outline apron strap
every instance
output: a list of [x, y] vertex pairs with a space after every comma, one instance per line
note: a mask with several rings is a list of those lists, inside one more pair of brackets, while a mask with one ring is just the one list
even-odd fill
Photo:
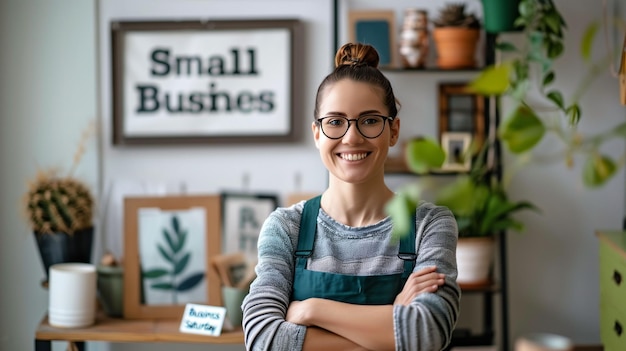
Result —
[[411, 228], [408, 234], [403, 236], [400, 240], [400, 244], [398, 256], [400, 259], [404, 260], [404, 270], [402, 278], [406, 280], [413, 270], [415, 266], [415, 263], [417, 258], [415, 246], [416, 230], [416, 214], [414, 213], [412, 217]]
[[298, 244], [295, 254], [297, 258], [309, 258], [312, 254], [313, 248], [317, 225], [317, 217], [319, 213], [321, 196], [322, 195], [310, 199], [305, 202], [300, 224]]

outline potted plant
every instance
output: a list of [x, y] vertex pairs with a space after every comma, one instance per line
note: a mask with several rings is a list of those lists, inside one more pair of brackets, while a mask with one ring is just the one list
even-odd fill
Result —
[[519, 0], [482, 0], [484, 28], [486, 32], [493, 33], [498, 33], [517, 30], [515, 22], [519, 15]]
[[[599, 23], [592, 23], [587, 29], [581, 42], [581, 55], [589, 67], [573, 97], [567, 102], [562, 92], [553, 86], [556, 78], [552, 63], [564, 52], [564, 34], [566, 23], [552, 0], [519, 0], [519, 16], [515, 22], [515, 26], [523, 29], [524, 40], [519, 47], [507, 42], [496, 42], [496, 49], [514, 57], [496, 63], [482, 70], [476, 79], [471, 82], [470, 87], [475, 93], [487, 96], [496, 96], [495, 102], [499, 105], [503, 97], [512, 101], [512, 107], [503, 113], [502, 122], [490, 143], [501, 141], [505, 148], [514, 155], [525, 155], [516, 160], [527, 162], [534, 160], [562, 160], [569, 166], [573, 165], [574, 154], [580, 154], [586, 157], [582, 175], [583, 183], [589, 187], [599, 187], [606, 183], [624, 164], [625, 155], [619, 162], [601, 152], [602, 145], [615, 138], [626, 138], [626, 123], [621, 123], [606, 131], [586, 137], [576, 130], [582, 115], [578, 101], [595, 77], [607, 67], [616, 53], [609, 52], [603, 57], [594, 60], [591, 54], [592, 43], [599, 28]], [[426, 137], [407, 142], [405, 155], [410, 170], [416, 173], [424, 173], [442, 166], [445, 155], [437, 141]], [[401, 236], [409, 230], [410, 217], [421, 194], [420, 184], [410, 184], [399, 191], [386, 209], [394, 221], [394, 235]], [[533, 150], [548, 133], [555, 135], [557, 140], [562, 142], [563, 148], [554, 152], [554, 155], [532, 154]], [[556, 124], [552, 119], [556, 116], [564, 121]]]
[[470, 68], [476, 66], [476, 50], [478, 41], [480, 37], [480, 30], [481, 26], [480, 22], [475, 15], [467, 13], [463, 3], [446, 4], [440, 11], [438, 17], [432, 20], [434, 25], [433, 34], [433, 38], [435, 43], [437, 55], [437, 66], [444, 69], [451, 69]]
[[524, 224], [513, 216], [518, 212], [524, 210], [538, 210], [533, 204], [527, 201], [511, 201], [506, 192], [505, 184], [496, 177], [486, 161], [486, 156], [490, 145], [485, 143], [480, 153], [474, 160], [469, 174], [460, 174], [455, 181], [442, 188], [437, 192], [436, 203], [448, 207], [453, 213], [457, 221], [459, 236], [457, 248], [458, 282], [465, 284], [490, 284], [490, 274], [494, 256], [495, 236], [510, 230], [523, 231]]
[[60, 175], [57, 169], [38, 170], [35, 179], [28, 182], [28, 189], [24, 196], [24, 205], [25, 215], [35, 237], [47, 279], [42, 283], [47, 284], [49, 266], [64, 262], [77, 262], [90, 263], [93, 238], [93, 223], [94, 201], [90, 188], [83, 182], [72, 176], [73, 171], [79, 162], [85, 149], [84, 144], [89, 136], [89, 131], [85, 131], [74, 158], [74, 162], [70, 172], [66, 175]]

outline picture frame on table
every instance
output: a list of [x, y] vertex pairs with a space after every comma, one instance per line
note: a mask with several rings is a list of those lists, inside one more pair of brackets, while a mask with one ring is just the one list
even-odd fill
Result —
[[112, 140], [114, 145], [203, 143], [228, 143], [289, 142], [297, 139], [300, 122], [296, 118], [296, 107], [301, 105], [300, 88], [303, 50], [302, 23], [297, 19], [279, 19], [188, 21], [115, 21], [110, 24], [112, 47], [112, 113], [113, 117]]
[[221, 197], [222, 219], [222, 253], [226, 254], [243, 253], [247, 260], [250, 262], [257, 260], [257, 244], [260, 231], [265, 220], [278, 206], [278, 195], [267, 193], [252, 193], [222, 192]]
[[180, 318], [184, 311], [186, 303], [192, 303], [221, 306], [220, 280], [215, 269], [209, 261], [220, 254], [221, 244], [221, 199], [219, 195], [128, 197], [124, 199], [124, 319], [163, 319]]
[[442, 166], [441, 170], [446, 171], [451, 171], [466, 172], [470, 170], [472, 158], [471, 152], [472, 134], [465, 132], [443, 132], [442, 137], [441, 144], [446, 156], [444, 163]]
[[393, 68], [398, 66], [399, 59], [396, 43], [396, 37], [395, 12], [392, 10], [352, 10], [348, 12], [348, 41], [364, 43], [372, 45], [378, 51], [380, 59], [379, 64], [381, 68]]

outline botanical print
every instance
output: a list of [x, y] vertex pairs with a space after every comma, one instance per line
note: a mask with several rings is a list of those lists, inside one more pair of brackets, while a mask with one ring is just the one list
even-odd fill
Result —
[[139, 249], [142, 278], [142, 289], [143, 303], [149, 305], [167, 305], [205, 302], [207, 294], [207, 280], [205, 274], [206, 263], [205, 240], [206, 227], [205, 218], [205, 210], [201, 208], [193, 208], [188, 210], [170, 211], [165, 211], [155, 208], [141, 208], [138, 213], [139, 221]]

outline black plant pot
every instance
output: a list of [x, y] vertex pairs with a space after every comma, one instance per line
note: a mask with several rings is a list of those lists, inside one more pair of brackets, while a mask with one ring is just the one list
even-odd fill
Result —
[[49, 266], [59, 263], [73, 262], [84, 263], [91, 263], [91, 256], [94, 228], [89, 228], [77, 231], [72, 236], [62, 232], [47, 234], [34, 233], [45, 272], [46, 276], [45, 282], [48, 282]]

